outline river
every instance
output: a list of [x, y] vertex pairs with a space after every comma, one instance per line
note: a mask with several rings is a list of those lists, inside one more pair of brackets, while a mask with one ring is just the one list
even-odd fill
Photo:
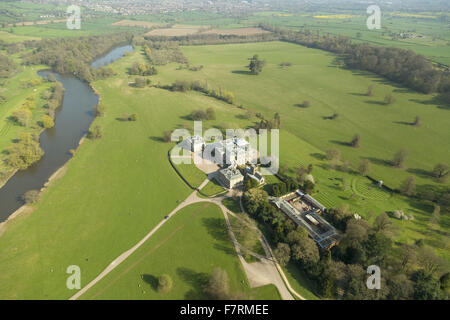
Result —
[[[46, 152], [40, 160], [25, 170], [19, 171], [0, 189], [0, 222], [4, 221], [13, 213], [24, 204], [22, 197], [28, 191], [41, 189], [51, 176], [55, 172], [67, 162], [72, 156], [69, 150], [77, 148], [80, 140], [87, 132], [95, 117], [94, 108], [98, 102], [98, 97], [88, 84], [72, 76], [53, 74], [57, 81], [62, 84], [65, 90], [63, 104], [55, 113], [55, 126], [42, 132], [40, 136], [40, 147]], [[91, 65], [95, 68], [104, 66], [124, 56], [125, 52], [134, 51], [132, 46], [128, 45], [114, 49], [102, 57], [95, 60]], [[46, 77], [49, 71], [41, 71], [37, 73], [42, 77]]]

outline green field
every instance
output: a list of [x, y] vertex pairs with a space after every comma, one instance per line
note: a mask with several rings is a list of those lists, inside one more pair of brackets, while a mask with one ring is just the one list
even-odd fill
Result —
[[[82, 299], [206, 299], [202, 287], [214, 268], [219, 267], [227, 271], [230, 281], [230, 291], [241, 291], [249, 295], [251, 292], [244, 272], [229, 238], [222, 212], [218, 206], [206, 203], [198, 203], [183, 209], [179, 212], [156, 234], [123, 263], [84, 295]], [[172, 279], [174, 284], [172, 291], [167, 294], [161, 294], [156, 291], [156, 278], [162, 274], [168, 274]], [[277, 292], [267, 288], [260, 291], [258, 295], [274, 299], [280, 298]]]
[[[366, 23], [367, 17], [365, 10], [357, 10], [348, 14], [342, 12], [336, 13], [324, 12], [285, 14], [278, 12], [266, 12], [256, 13], [244, 22], [248, 24], [263, 22], [295, 30], [306, 28], [314, 32], [318, 31], [324, 34], [341, 35], [351, 38], [354, 42], [365, 42], [376, 45], [396, 47], [404, 49], [410, 49], [429, 58], [429, 59], [450, 66], [450, 36], [448, 22], [442, 21], [439, 13], [404, 14], [396, 12], [386, 12], [382, 8], [381, 29], [368, 30]], [[414, 34], [414, 38], [399, 39], [391, 34], [407, 33]]]
[[[250, 109], [262, 113], [268, 118], [278, 111], [281, 116], [283, 129], [322, 151], [332, 148], [340, 149], [344, 158], [357, 166], [362, 159], [369, 159], [372, 163], [371, 176], [377, 179], [383, 179], [387, 185], [397, 188], [408, 175], [417, 175], [418, 184], [441, 185], [419, 173], [431, 170], [435, 164], [447, 161], [450, 157], [450, 133], [447, 129], [450, 125], [447, 109], [432, 102], [431, 96], [421, 94], [396, 86], [382, 78], [366, 72], [341, 69], [333, 64], [335, 55], [318, 50], [281, 42], [266, 43], [184, 47], [183, 51], [193, 65], [204, 65], [203, 69], [195, 74], [185, 70], [177, 70], [173, 64], [160, 68], [161, 72], [154, 78], [162, 83], [170, 83], [177, 79], [195, 79], [208, 82], [212, 87], [222, 87], [234, 92], [237, 105], [241, 104]], [[257, 53], [268, 62], [264, 70], [259, 76], [246, 75], [245, 66], [248, 57]], [[386, 164], [400, 148], [405, 148], [410, 152], [406, 170], [398, 170]], [[357, 149], [346, 146], [355, 133], [360, 133], [362, 140], [361, 148]], [[382, 104], [385, 94], [393, 91], [397, 101], [391, 106]], [[417, 114], [423, 119], [423, 125], [417, 128], [404, 124], [412, 121]], [[369, 98], [364, 95], [369, 85], [375, 85], [375, 95]], [[289, 68], [281, 68], [277, 65], [284, 61], [290, 61], [294, 65]], [[304, 100], [310, 100], [313, 106], [309, 108], [298, 107]], [[339, 117], [332, 121], [323, 118], [339, 112]], [[284, 150], [281, 157], [288, 157], [290, 152]], [[440, 144], [429, 143], [439, 138]]]
[[83, 19], [81, 22], [81, 29], [68, 29], [66, 23], [62, 22], [56, 22], [47, 24], [31, 25], [25, 25], [9, 26], [4, 28], [0, 28], [0, 39], [7, 41], [21, 41], [32, 40], [38, 37], [42, 38], [65, 37], [76, 37], [121, 32], [133, 32], [144, 33], [148, 29], [137, 27], [113, 26], [112, 23], [122, 20], [118, 18], [98, 18], [96, 19]]
[[220, 194], [226, 191], [219, 183], [216, 179], [211, 179], [201, 190], [201, 192], [207, 196], [214, 196], [218, 194]]
[[202, 181], [203, 183], [207, 177], [207, 175], [199, 169], [193, 164], [189, 164], [179, 163], [181, 164], [176, 164], [176, 167], [179, 172], [189, 183], [192, 187], [197, 188], [201, 185]]
[[[184, 47], [183, 51], [193, 65], [201, 64], [205, 67], [197, 73], [177, 69], [173, 64], [159, 68], [160, 72], [154, 79], [164, 84], [179, 79], [207, 81], [213, 87], [222, 87], [235, 93], [236, 103], [257, 112], [261, 112], [269, 119], [276, 111], [281, 114], [282, 128], [280, 135], [280, 162], [288, 165], [293, 176], [295, 166], [314, 164], [313, 175], [316, 181], [315, 197], [327, 207], [336, 207], [343, 203], [348, 203], [351, 209], [371, 221], [381, 212], [401, 210], [416, 217], [414, 221], [394, 221], [401, 227], [398, 237], [399, 242], [410, 242], [421, 238], [437, 249], [438, 253], [448, 259], [448, 243], [446, 239], [450, 221], [446, 215], [441, 217], [441, 232], [428, 232], [428, 222], [433, 208], [431, 204], [377, 189], [371, 182], [355, 173], [342, 172], [329, 167], [328, 161], [323, 160], [325, 151], [330, 148], [338, 148], [356, 169], [362, 159], [370, 159], [372, 168], [370, 175], [377, 179], [381, 179], [389, 186], [397, 188], [405, 178], [411, 175], [416, 175], [419, 191], [432, 187], [438, 190], [448, 186], [438, 182], [422, 173], [431, 170], [436, 163], [448, 161], [450, 157], [449, 134], [450, 119], [445, 108], [430, 102], [431, 97], [398, 87], [372, 74], [347, 70], [336, 67], [333, 63], [335, 56], [322, 51], [285, 43], [266, 43]], [[258, 77], [245, 74], [246, 58], [256, 53], [266, 60], [268, 64]], [[410, 151], [406, 169], [397, 169], [386, 164], [401, 147]], [[386, 106], [380, 103], [385, 93], [393, 91], [397, 101], [394, 105]], [[361, 133], [362, 145], [357, 149], [345, 145], [357, 133]], [[415, 115], [420, 115], [424, 122], [418, 129], [403, 123], [408, 120], [412, 121]], [[370, 83], [375, 86], [375, 96], [370, 98], [363, 95]], [[301, 108], [296, 105], [304, 100], [312, 100], [312, 108]], [[283, 61], [292, 61], [293, 67], [283, 69], [277, 66]], [[339, 112], [339, 117], [332, 121], [323, 118]], [[429, 143], [438, 140], [439, 144]]]
[[[237, 103], [270, 117], [277, 111], [281, 114], [282, 126], [280, 142], [281, 163], [286, 163], [293, 169], [296, 165], [313, 163], [317, 188], [315, 196], [327, 206], [335, 206], [345, 202], [364, 217], [371, 209], [377, 213], [399, 209], [415, 214], [415, 221], [394, 221], [402, 228], [397, 241], [408, 242], [423, 238], [442, 256], [449, 260], [447, 238], [450, 221], [447, 215], [441, 217], [440, 232], [429, 232], [428, 227], [431, 206], [403, 197], [373, 190], [365, 179], [357, 175], [330, 169], [322, 158], [325, 149], [337, 146], [346, 158], [356, 165], [362, 157], [372, 159], [372, 174], [395, 186], [405, 177], [416, 172], [409, 169], [430, 170], [435, 163], [450, 159], [448, 110], [430, 103], [430, 97], [397, 87], [376, 76], [340, 69], [333, 65], [334, 55], [282, 42], [232, 45], [185, 47], [183, 51], [193, 65], [204, 65], [203, 70], [195, 73], [178, 69], [176, 64], [158, 67], [159, 75], [151, 77], [153, 83], [169, 84], [176, 79], [207, 80], [214, 87], [222, 87], [235, 93]], [[144, 61], [143, 54], [138, 50], [112, 65], [117, 72], [115, 77], [93, 83], [106, 107], [106, 115], [94, 121], [103, 127], [104, 137], [97, 141], [86, 140], [68, 165], [64, 175], [45, 192], [32, 213], [15, 218], [0, 237], [0, 284], [0, 297], [4, 299], [19, 298], [65, 299], [74, 294], [65, 287], [67, 265], [81, 266], [83, 283], [89, 282], [122, 252], [130, 248], [192, 192], [173, 170], [167, 158], [167, 152], [174, 144], [161, 142], [162, 131], [193, 125], [185, 116], [196, 109], [211, 107], [216, 110], [217, 120], [204, 122], [204, 127], [232, 128], [249, 126], [257, 119], [245, 120], [242, 116], [246, 111], [195, 92], [181, 93], [153, 88], [138, 89], [129, 85], [133, 78], [126, 75], [126, 70], [136, 61]], [[128, 274], [135, 279], [122, 286], [121, 297], [144, 297], [139, 287], [139, 275], [145, 272], [156, 277], [168, 264], [143, 260], [139, 274]], [[399, 170], [383, 165], [381, 160], [390, 159], [395, 151], [404, 146], [410, 151], [407, 170]], [[268, 61], [259, 77], [245, 74], [246, 59], [256, 53]], [[360, 150], [343, 146], [357, 132], [361, 133], [362, 143]], [[378, 103], [386, 93], [393, 90], [397, 100], [393, 106], [385, 106]], [[421, 115], [423, 126], [415, 128], [397, 122], [412, 121], [415, 115]], [[123, 113], [138, 113], [138, 122], [117, 121]], [[417, 175], [418, 184], [443, 187], [432, 179]], [[180, 281], [181, 288], [172, 294], [182, 296], [189, 292], [190, 284]], [[370, 84], [375, 84], [375, 96], [370, 99], [362, 95]], [[307, 99], [313, 102], [308, 110], [295, 105]], [[292, 61], [293, 67], [282, 69], [277, 65], [284, 61]], [[206, 260], [220, 253], [215, 250], [205, 250]], [[238, 271], [228, 270], [236, 285], [239, 280]], [[116, 296], [117, 292], [107, 290], [99, 298]], [[333, 120], [322, 119], [338, 111], [340, 118]], [[198, 272], [210, 271], [213, 266], [203, 267], [197, 263]], [[149, 296], [157, 294], [150, 289], [145, 291]], [[441, 144], [428, 143], [437, 139]], [[177, 248], [177, 242], [167, 244]], [[160, 259], [172, 257], [167, 253]], [[206, 227], [202, 232], [206, 238]], [[193, 226], [201, 220], [194, 220]]]

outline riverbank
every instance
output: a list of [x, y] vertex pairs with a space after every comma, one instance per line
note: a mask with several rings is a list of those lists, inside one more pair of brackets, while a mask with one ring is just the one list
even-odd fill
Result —
[[[34, 211], [34, 207], [27, 204], [25, 204], [20, 207], [7, 218], [8, 219], [0, 223], [0, 238], [6, 229], [8, 224], [16, 218], [21, 216], [25, 214], [30, 214]], [[68, 166], [73, 157], [72, 157], [61, 167], [54, 172], [45, 183], [41, 189], [39, 190], [39, 194], [38, 198], [41, 198], [42, 194], [58, 179], [64, 176]], [[76, 154], [80, 147], [86, 139], [86, 135], [80, 139], [78, 146], [75, 150], [73, 154]]]
[[[71, 76], [52, 73], [63, 86], [65, 91], [61, 109], [56, 112], [55, 119], [55, 127], [48, 129], [39, 128], [40, 146], [44, 153], [41, 159], [26, 169], [9, 174], [4, 180], [0, 189], [0, 201], [2, 205], [0, 209], [0, 221], [8, 219], [10, 215], [18, 210], [23, 204], [21, 198], [28, 190], [40, 190], [48, 181], [53, 174], [55, 169], [61, 167], [72, 158], [71, 150], [78, 148], [77, 143], [85, 136], [96, 116], [93, 108], [101, 102], [101, 97], [92, 84]], [[128, 45], [123, 47], [117, 47], [102, 57], [100, 63], [105, 64], [110, 63], [124, 56], [126, 52], [134, 49]], [[40, 69], [40, 76], [45, 78], [49, 71], [44, 72]], [[99, 59], [91, 64], [95, 65]]]

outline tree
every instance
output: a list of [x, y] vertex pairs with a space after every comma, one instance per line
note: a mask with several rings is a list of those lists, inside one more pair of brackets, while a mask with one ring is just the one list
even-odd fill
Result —
[[214, 109], [210, 107], [206, 109], [206, 116], [207, 120], [215, 120], [216, 118], [216, 114]]
[[160, 293], [164, 294], [170, 292], [173, 286], [173, 282], [170, 276], [166, 274], [162, 274], [158, 279], [158, 284], [157, 291]]
[[281, 125], [281, 121], [279, 113], [275, 113], [274, 116], [273, 121], [274, 119], [274, 128], [275, 128], [279, 129]]
[[37, 190], [29, 190], [31, 191], [27, 191], [23, 196], [23, 199], [26, 204], [33, 204], [37, 202], [39, 198], [39, 191]]
[[310, 180], [306, 180], [303, 185], [303, 187], [307, 193], [311, 194], [313, 191], [315, 187], [315, 184]]
[[414, 267], [417, 261], [417, 255], [418, 247], [414, 244], [412, 245], [408, 244], [405, 244], [401, 245], [398, 251], [398, 256], [400, 267], [403, 270], [407, 272]]
[[101, 117], [104, 116], [105, 112], [105, 106], [103, 104], [99, 103], [98, 105], [94, 107], [94, 110], [95, 116]]
[[373, 230], [378, 233], [379, 232], [387, 234], [390, 234], [395, 231], [395, 226], [392, 222], [388, 215], [386, 213], [382, 213], [376, 217], [373, 226]]
[[366, 96], [370, 96], [369, 97], [373, 96], [374, 92], [374, 87], [373, 85], [369, 85], [366, 93]]
[[253, 118], [254, 114], [253, 111], [249, 110], [248, 109], [244, 115], [245, 120], [246, 119], [250, 119]]
[[430, 224], [438, 226], [439, 225], [440, 215], [440, 206], [436, 204], [435, 203], [434, 207], [430, 220]]
[[56, 79], [54, 75], [55, 74], [49, 73], [47, 75], [47, 80], [50, 82], [56, 82]]
[[171, 132], [166, 130], [166, 131], [163, 132], [163, 138], [162, 138], [165, 143], [167, 143], [171, 141]]
[[196, 121], [201, 120], [207, 120], [208, 118], [208, 117], [205, 111], [201, 110], [194, 110], [189, 114], [189, 118], [192, 120]]
[[52, 128], [54, 125], [54, 120], [48, 115], [43, 115], [41, 121], [43, 127], [46, 128]]
[[93, 139], [91, 140], [96, 140], [102, 138], [103, 134], [102, 129], [99, 125], [95, 125], [91, 130], [89, 130], [88, 134], [88, 138]]
[[346, 230], [343, 242], [346, 245], [352, 247], [356, 247], [362, 242], [367, 241], [370, 227], [366, 221], [361, 219], [360, 220], [352, 219], [347, 223]]
[[395, 154], [393, 159], [392, 161], [392, 165], [395, 167], [400, 168], [404, 168], [405, 166], [408, 155], [408, 151], [405, 149], [401, 149]]
[[302, 227], [298, 227], [295, 232], [294, 236], [289, 237], [292, 232], [288, 234], [288, 239], [290, 238], [291, 246], [292, 257], [306, 267], [318, 262], [320, 258], [319, 252], [316, 243], [312, 239], [308, 237], [307, 232]]
[[444, 292], [448, 292], [450, 289], [450, 272], [448, 272], [441, 276], [440, 280], [440, 284], [441, 288]]
[[274, 250], [274, 254], [276, 258], [280, 265], [284, 266], [289, 262], [290, 258], [291, 251], [289, 245], [285, 243], [281, 243], [281, 242], [277, 244], [277, 248]]
[[418, 127], [419, 127], [421, 123], [421, 119], [420, 116], [416, 116], [412, 124], [413, 126]]
[[131, 121], [137, 121], [138, 117], [136, 113], [134, 113], [130, 115], [128, 120]]
[[32, 112], [27, 108], [21, 108], [12, 112], [12, 118], [22, 126], [23, 126], [27, 127], [32, 116]]
[[211, 299], [224, 300], [229, 298], [229, 280], [228, 275], [226, 271], [222, 269], [217, 267], [212, 272], [208, 282], [205, 288], [205, 292]]
[[428, 246], [424, 245], [418, 250], [418, 262], [422, 269], [426, 272], [430, 274], [436, 274], [442, 269], [445, 267], [445, 263], [443, 259], [437, 256], [432, 248]]
[[14, 143], [12, 147], [8, 149], [8, 156], [6, 159], [6, 163], [12, 167], [22, 170], [25, 169], [38, 160], [42, 157], [44, 153], [40, 146], [37, 138], [29, 133], [19, 133], [19, 142]]
[[265, 62], [264, 60], [260, 60], [258, 55], [256, 53], [252, 58], [248, 59], [250, 60], [250, 63], [248, 67], [250, 70], [251, 74], [256, 75], [258, 75], [262, 70], [265, 64]]
[[364, 244], [365, 252], [367, 256], [367, 263], [371, 264], [373, 263], [378, 264], [383, 264], [390, 252], [392, 247], [392, 240], [388, 237], [387, 237], [385, 233], [377, 232], [369, 235], [368, 240]]
[[439, 163], [433, 168], [432, 175], [435, 177], [440, 179], [445, 177], [449, 175], [450, 171], [450, 167], [447, 165], [443, 163]]
[[326, 158], [329, 160], [340, 160], [341, 156], [341, 153], [339, 149], [334, 148], [326, 151]]
[[259, 184], [256, 180], [249, 178], [244, 180], [244, 190], [247, 191], [258, 186]]
[[308, 172], [308, 171], [304, 166], [300, 166], [296, 168], [296, 173], [295, 178], [297, 183], [301, 184], [304, 183], [306, 176]]
[[370, 172], [370, 164], [371, 164], [369, 160], [367, 159], [363, 159], [365, 160], [362, 160], [358, 169], [359, 173], [364, 176], [367, 176]]
[[360, 140], [361, 140], [359, 132], [358, 134], [357, 132], [350, 143], [351, 146], [355, 148], [359, 148], [360, 146]]
[[414, 176], [410, 176], [405, 180], [404, 180], [400, 188], [400, 191], [405, 195], [410, 196], [414, 194], [416, 187], [416, 179]]
[[411, 300], [413, 296], [414, 292], [414, 283], [409, 279], [406, 274], [401, 273], [393, 276], [388, 277], [387, 282], [389, 289], [388, 300]]
[[135, 86], [139, 88], [143, 88], [147, 85], [146, 84], [145, 78], [141, 77], [136, 77], [135, 80]]
[[384, 99], [384, 103], [387, 105], [393, 104], [395, 101], [395, 99], [393, 95], [391, 94], [393, 93], [389, 93], [387, 94], [386, 94]]
[[312, 106], [312, 105], [311, 101], [307, 100], [306, 100], [304, 101], [303, 101], [302, 105], [304, 108], [308, 108]]
[[309, 164], [307, 169], [307, 173], [310, 174], [311, 174], [314, 168], [313, 164]]
[[420, 270], [415, 273], [413, 277], [413, 281], [415, 282], [414, 287], [414, 299], [421, 300], [437, 300], [441, 298], [440, 285], [439, 281], [434, 278], [431, 274], [425, 272], [425, 270]]

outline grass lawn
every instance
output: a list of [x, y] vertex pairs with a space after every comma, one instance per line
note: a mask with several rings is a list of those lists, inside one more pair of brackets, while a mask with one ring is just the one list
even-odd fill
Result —
[[176, 168], [180, 173], [191, 185], [192, 186], [196, 188], [200, 186], [203, 181], [207, 178], [207, 175], [193, 164], [186, 164], [182, 163], [180, 164], [176, 164]]
[[[406, 177], [416, 175], [418, 185], [443, 186], [427, 175], [436, 163], [449, 161], [450, 153], [450, 118], [446, 109], [432, 102], [432, 97], [397, 86], [380, 77], [367, 72], [347, 70], [337, 67], [334, 62], [336, 56], [330, 53], [282, 42], [195, 46], [183, 47], [183, 51], [192, 65], [204, 65], [203, 70], [194, 73], [187, 70], [176, 70], [175, 65], [168, 65], [160, 68], [155, 80], [164, 83], [170, 83], [177, 79], [208, 81], [209, 87], [222, 87], [235, 93], [237, 105], [241, 104], [256, 112], [260, 112], [267, 118], [271, 118], [277, 111], [281, 117], [282, 129], [322, 151], [335, 147], [341, 151], [344, 159], [349, 160], [356, 168], [362, 159], [369, 159], [372, 163], [371, 177], [382, 179], [389, 186], [397, 188]], [[257, 53], [267, 62], [263, 72], [257, 76], [249, 75], [246, 71], [247, 58]], [[409, 151], [406, 170], [401, 170], [391, 167], [388, 163], [397, 151], [404, 148]], [[346, 145], [357, 132], [361, 135], [361, 147], [357, 149]], [[392, 92], [397, 100], [393, 105], [387, 106], [382, 103], [385, 94]], [[420, 115], [423, 125], [418, 128], [405, 124], [414, 120], [415, 115]], [[369, 85], [375, 85], [375, 95], [369, 98], [364, 95]], [[305, 100], [310, 100], [312, 105], [309, 109], [297, 106]], [[279, 64], [284, 61], [290, 61], [294, 66], [280, 69]], [[332, 120], [324, 119], [334, 113], [339, 113], [339, 118]], [[290, 151], [281, 152], [281, 164]]]
[[[436, 163], [449, 161], [450, 155], [450, 119], [447, 115], [448, 110], [431, 102], [431, 97], [399, 87], [373, 74], [342, 69], [334, 66], [335, 55], [318, 50], [281, 42], [182, 47], [191, 64], [202, 64], [205, 68], [195, 73], [184, 70], [177, 70], [175, 65], [160, 66], [158, 75], [153, 78], [162, 83], [170, 83], [177, 79], [207, 80], [210, 87], [221, 87], [234, 92], [237, 103], [271, 118], [275, 112], [280, 112], [282, 127], [280, 133], [280, 162], [290, 168], [290, 176], [295, 174], [294, 168], [300, 165], [314, 164], [313, 174], [316, 184], [315, 197], [327, 207], [336, 207], [343, 203], [348, 203], [351, 209], [371, 221], [381, 212], [397, 210], [402, 210], [415, 217], [414, 221], [394, 221], [401, 228], [397, 240], [402, 243], [423, 239], [437, 250], [438, 254], [449, 260], [447, 238], [450, 219], [446, 216], [441, 217], [440, 232], [430, 232], [428, 223], [433, 209], [431, 204], [377, 189], [366, 179], [354, 173], [343, 172], [333, 169], [324, 158], [326, 149], [338, 148], [344, 157], [356, 168], [363, 159], [371, 160], [371, 176], [384, 181], [386, 185], [396, 188], [410, 175], [416, 175], [418, 191], [430, 188], [440, 189], [447, 188], [448, 184], [439, 183], [427, 175]], [[253, 76], [245, 73], [246, 58], [257, 53], [268, 62], [261, 75]], [[391, 167], [387, 163], [400, 148], [406, 148], [409, 152], [407, 168], [402, 170]], [[379, 103], [387, 92], [393, 91], [398, 102], [389, 107]], [[350, 141], [355, 133], [360, 133], [362, 140], [361, 147], [357, 149], [347, 146], [346, 142]], [[419, 114], [424, 121], [422, 126], [418, 128], [403, 124], [406, 120], [411, 121]], [[375, 96], [368, 98], [364, 94], [369, 84], [375, 85]], [[303, 109], [296, 104], [309, 99], [313, 107]], [[283, 69], [277, 66], [283, 61], [293, 62], [293, 67]], [[339, 112], [339, 117], [332, 121], [323, 118]]]
[[[88, 299], [203, 299], [207, 298], [203, 292], [202, 288], [214, 268], [219, 267], [227, 271], [230, 281], [230, 287], [232, 291], [241, 291], [248, 295], [253, 293], [257, 297], [266, 297], [272, 299], [279, 298], [277, 291], [270, 289], [250, 290], [245, 274], [235, 252], [234, 247], [228, 235], [222, 212], [218, 206], [208, 203], [198, 203], [183, 209], [179, 212], [136, 252], [127, 260], [85, 294], [81, 298]], [[162, 274], [168, 274], [172, 279], [174, 284], [172, 291], [167, 294], [161, 294], [156, 291], [157, 285], [157, 277]]]
[[271, 284], [267, 285], [266, 285], [259, 287], [253, 288], [251, 291], [251, 295], [254, 300], [281, 300], [281, 295], [280, 295], [278, 290], [275, 285]]
[[0, 31], [0, 39], [7, 43], [14, 42], [20, 42], [34, 40], [40, 40], [40, 38], [38, 37], [34, 37], [19, 35], [12, 33], [11, 33], [4, 31]]
[[222, 200], [222, 204], [233, 213], [238, 214], [242, 212], [240, 206], [240, 204], [232, 198], [226, 198]]
[[208, 196], [213, 196], [226, 191], [217, 181], [216, 179], [211, 179], [201, 190], [201, 192]]
[[285, 267], [282, 267], [283, 271], [291, 286], [295, 291], [308, 300], [319, 300], [319, 298], [313, 293], [313, 289], [311, 281], [307, 279], [305, 275], [290, 261]]

